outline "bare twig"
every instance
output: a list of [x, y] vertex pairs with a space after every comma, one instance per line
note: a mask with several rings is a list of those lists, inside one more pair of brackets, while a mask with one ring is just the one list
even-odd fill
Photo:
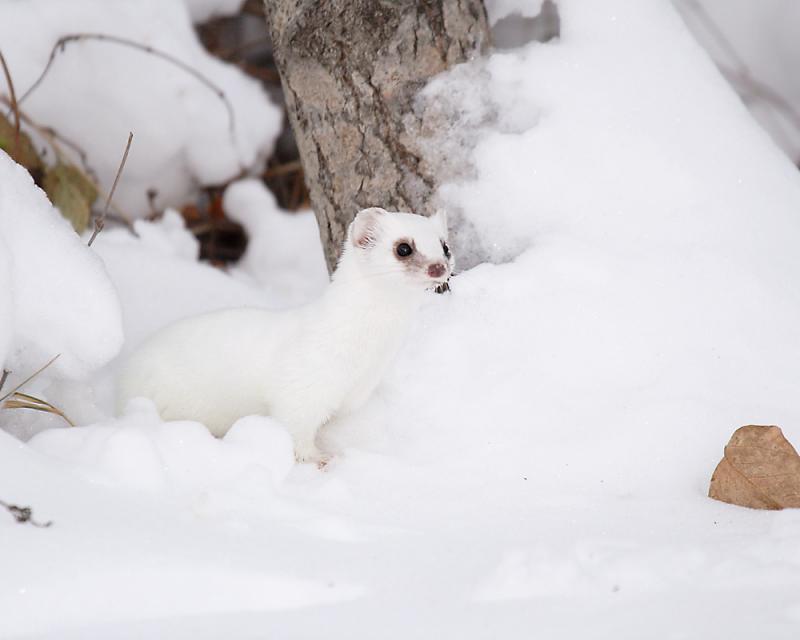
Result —
[[296, 172], [302, 170], [302, 164], [300, 160], [295, 160], [280, 164], [276, 164], [266, 169], [263, 173], [263, 177], [267, 178], [280, 176]]
[[50, 521], [42, 523], [35, 521], [32, 516], [32, 507], [20, 507], [16, 505], [10, 504], [0, 500], [0, 506], [4, 507], [14, 518], [17, 522], [23, 524], [28, 523], [35, 527], [42, 528], [46, 528], [51, 526], [54, 522]]
[[755, 78], [746, 71], [736, 70], [730, 68], [720, 63], [720, 70], [723, 74], [732, 84], [737, 85], [751, 94], [760, 98], [766, 102], [770, 103], [783, 113], [796, 130], [800, 133], [800, 114], [788, 100], [768, 85]]
[[127, 143], [111, 189], [106, 200], [102, 215], [95, 219], [95, 228], [87, 246], [90, 247], [104, 226], [110, 204], [115, 190], [125, 165], [133, 139], [133, 133], [129, 132]]
[[45, 67], [39, 76], [20, 98], [18, 102], [23, 103], [42, 82], [52, 66], [58, 52], [64, 50], [69, 43], [78, 41], [93, 40], [112, 43], [132, 48], [158, 57], [177, 67], [192, 76], [214, 93], [223, 103], [226, 109], [228, 117], [228, 132], [235, 147], [235, 119], [232, 105], [223, 90], [204, 75], [188, 64], [177, 58], [165, 52], [150, 46], [122, 37], [98, 33], [78, 33], [63, 36], [57, 40], [52, 49]]
[[0, 376], [0, 391], [1, 391], [7, 379], [11, 372], [9, 370], [3, 369], [2, 373]]
[[20, 117], [16, 95], [10, 71], [1, 50], [0, 51], [0, 63], [2, 66], [9, 92], [10, 103], [10, 107], [14, 115], [14, 139], [13, 154], [15, 158], [19, 148], [20, 130]]
[[17, 392], [29, 382], [50, 366], [61, 355], [58, 354], [50, 359], [46, 364], [41, 367], [6, 394], [0, 397], [0, 403], [5, 401]]

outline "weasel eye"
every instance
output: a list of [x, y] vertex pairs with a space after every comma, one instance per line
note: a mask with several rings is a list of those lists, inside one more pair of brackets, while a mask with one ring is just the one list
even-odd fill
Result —
[[446, 242], [442, 242], [442, 246], [445, 257], [449, 258], [450, 256], [450, 250]]
[[404, 242], [397, 245], [395, 250], [396, 254], [400, 257], [406, 257], [410, 256], [413, 252], [412, 248], [409, 244]]

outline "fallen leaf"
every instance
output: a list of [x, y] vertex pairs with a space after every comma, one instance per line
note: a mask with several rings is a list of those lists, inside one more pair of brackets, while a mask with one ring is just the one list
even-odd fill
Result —
[[714, 499], [750, 508], [775, 510], [800, 507], [800, 457], [792, 445], [787, 441], [779, 427], [771, 426], [747, 425], [736, 430], [724, 450], [724, 455], [712, 475], [708, 496]]
[[89, 224], [91, 205], [97, 197], [97, 190], [88, 178], [78, 169], [70, 164], [59, 163], [46, 170], [43, 182], [43, 187], [51, 201], [72, 224], [78, 233], [82, 233]]
[[20, 131], [18, 142], [16, 139], [15, 128], [13, 124], [0, 113], [0, 148], [5, 151], [18, 163], [24, 167], [36, 178], [40, 175], [43, 168], [43, 163], [27, 133]]

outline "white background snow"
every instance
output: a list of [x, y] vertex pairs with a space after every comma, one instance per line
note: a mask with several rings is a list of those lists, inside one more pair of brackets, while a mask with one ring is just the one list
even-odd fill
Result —
[[[338, 453], [326, 471], [293, 463], [291, 444], [281, 426], [265, 417], [245, 417], [220, 441], [195, 422], [163, 423], [144, 400], [112, 417], [113, 377], [121, 358], [150, 333], [171, 320], [208, 309], [244, 305], [284, 308], [318, 296], [327, 280], [312, 214], [285, 215], [261, 184], [247, 178], [228, 188], [225, 206], [254, 234], [247, 256], [230, 274], [197, 262], [197, 246], [173, 211], [157, 223], [137, 221], [138, 239], [124, 229], [108, 230], [87, 250], [22, 171], [0, 152], [0, 358], [17, 380], [60, 351], [58, 363], [32, 386], [82, 425], [66, 429], [55, 417], [8, 410], [0, 413], [0, 500], [34, 507], [34, 519], [55, 523], [46, 530], [18, 524], [0, 510], [0, 636], [63, 638], [411, 638], [797, 638], [800, 627], [800, 512], [756, 512], [707, 499], [708, 480], [732, 431], [743, 424], [780, 424], [789, 439], [800, 444], [797, 364], [800, 359], [800, 176], [784, 154], [758, 126], [670, 5], [658, 0], [589, 2], [560, 0], [561, 38], [496, 54], [453, 77], [480, 78], [487, 99], [466, 104], [450, 135], [472, 141], [465, 172], [440, 192], [454, 219], [454, 251], [463, 268], [446, 296], [431, 296], [395, 366], [365, 409], [323, 435], [328, 449]], [[56, 36], [71, 30], [165, 29], [153, 45], [175, 49], [228, 85], [242, 136], [237, 152], [227, 150], [223, 107], [201, 87], [160, 68], [157, 83], [134, 52], [67, 52], [56, 62], [64, 76], [29, 107], [84, 141], [112, 176], [128, 129], [156, 116], [164, 128], [137, 136], [120, 195], [131, 210], [143, 207], [139, 193], [157, 179], [176, 198], [197, 181], [227, 176], [234, 159], [255, 167], [277, 136], [279, 113], [249, 80], [201, 53], [182, 3], [73, 2], [70, 13], [41, 1], [0, 3], [0, 45], [19, 78], [34, 78]], [[141, 75], [116, 85], [96, 84], [84, 72], [89, 63], [107, 80], [123, 66]], [[47, 19], [54, 25], [33, 39], [14, 35]]]

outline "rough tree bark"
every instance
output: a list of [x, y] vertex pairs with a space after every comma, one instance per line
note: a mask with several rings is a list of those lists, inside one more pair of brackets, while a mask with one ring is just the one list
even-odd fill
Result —
[[422, 115], [415, 112], [414, 97], [431, 77], [484, 51], [490, 39], [483, 0], [264, 0], [277, 65], [281, 75], [288, 115], [298, 144], [329, 270], [333, 271], [347, 227], [358, 210], [371, 206], [431, 214], [431, 197], [437, 185], [436, 169], [424, 160], [420, 145], [426, 127]]

